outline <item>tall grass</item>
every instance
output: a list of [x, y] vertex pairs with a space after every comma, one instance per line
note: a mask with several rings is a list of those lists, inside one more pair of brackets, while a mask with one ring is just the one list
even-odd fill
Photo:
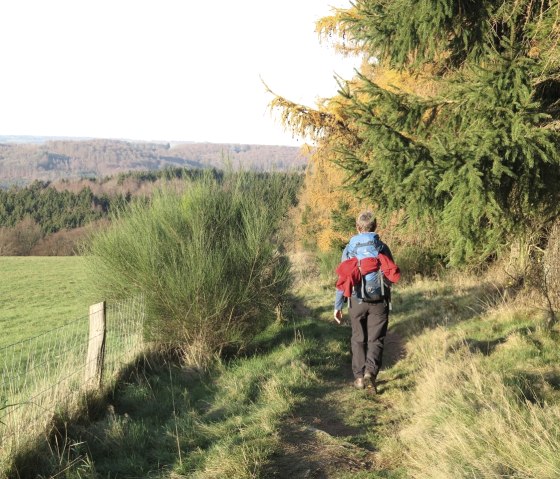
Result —
[[[442, 349], [434, 346], [433, 342], [424, 341], [423, 355], [427, 360], [424, 370], [419, 374], [417, 387], [410, 402], [411, 422], [401, 433], [407, 452], [408, 464], [414, 478], [469, 478], [473, 477], [496, 478], [510, 477], [521, 478], [560, 478], [560, 405], [530, 401], [520, 389], [511, 385], [503, 373], [493, 371], [485, 365], [480, 355], [473, 354], [465, 347], [435, 358], [429, 351]], [[437, 335], [443, 345], [449, 340], [449, 334], [442, 330]]]
[[480, 281], [447, 275], [445, 288], [440, 282], [422, 280], [405, 288], [393, 319], [393, 327], [409, 339], [407, 346], [408, 355], [398, 366], [416, 383], [401, 395], [395, 405], [396, 414], [403, 418], [395, 442], [385, 455], [399, 456], [410, 476], [418, 479], [459, 478], [560, 478], [560, 411], [558, 331], [547, 332], [538, 327], [542, 313], [517, 304], [509, 297], [491, 295]]
[[324, 286], [333, 288], [336, 283], [337, 277], [336, 270], [341, 260], [341, 251], [337, 250], [330, 250], [330, 251], [318, 253], [317, 256], [319, 263], [320, 278], [322, 283]]
[[226, 347], [241, 348], [266, 325], [290, 284], [289, 266], [275, 239], [281, 221], [294, 198], [299, 179], [295, 176], [276, 174], [230, 173], [221, 180], [208, 176], [192, 183], [182, 195], [168, 191], [159, 191], [148, 204], [136, 203], [116, 218], [113, 227], [94, 238], [88, 253], [90, 269], [95, 272], [97, 288], [107, 297], [124, 297], [144, 292], [148, 310], [147, 335], [154, 340], [183, 348], [190, 363], [203, 365]]
[[91, 479], [103, 477], [221, 478], [242, 479], [268, 477], [265, 472], [273, 454], [278, 451], [281, 440], [280, 430], [286, 417], [302, 399], [301, 392], [317, 383], [317, 377], [307, 364], [309, 353], [319, 351], [319, 343], [294, 338], [293, 324], [275, 323], [257, 337], [260, 353], [229, 361], [215, 361], [208, 370], [196, 370], [176, 364], [175, 358], [151, 354], [125, 375], [108, 398], [107, 414], [88, 423], [69, 422], [60, 439], [60, 446], [49, 456], [40, 476], [31, 474], [22, 477], [59, 477], [63, 479]]
[[78, 318], [46, 333], [0, 349], [0, 478], [13, 477], [31, 477], [24, 471], [40, 469], [41, 460], [31, 458], [45, 454], [45, 448], [57, 425], [84, 415], [87, 403], [100, 398], [114, 387], [120, 373], [135, 360], [138, 354], [145, 352], [142, 336], [143, 308], [142, 298], [130, 298], [124, 302], [110, 304], [107, 308], [107, 326], [102, 378], [98, 388], [85, 381], [85, 374], [88, 367], [88, 316]]

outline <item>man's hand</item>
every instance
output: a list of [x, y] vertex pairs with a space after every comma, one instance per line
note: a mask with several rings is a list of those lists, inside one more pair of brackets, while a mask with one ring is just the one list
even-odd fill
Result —
[[342, 310], [334, 310], [334, 317], [335, 321], [339, 324], [341, 324], [342, 316]]

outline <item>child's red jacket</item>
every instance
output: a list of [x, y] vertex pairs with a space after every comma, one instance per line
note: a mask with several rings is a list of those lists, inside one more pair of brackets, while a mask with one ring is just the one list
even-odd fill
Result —
[[385, 277], [392, 283], [396, 283], [400, 278], [400, 271], [398, 267], [387, 255], [380, 253], [376, 258], [370, 257], [361, 260], [360, 264], [361, 270], [358, 266], [358, 259], [354, 257], [340, 263], [336, 270], [338, 277], [336, 285], [337, 289], [343, 291], [344, 297], [351, 297], [354, 286], [360, 283], [362, 276], [381, 269]]

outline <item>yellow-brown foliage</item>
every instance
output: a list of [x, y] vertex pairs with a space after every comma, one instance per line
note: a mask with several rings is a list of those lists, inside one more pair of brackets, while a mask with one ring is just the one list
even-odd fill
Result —
[[[344, 204], [344, 214], [353, 218], [362, 210], [367, 208], [375, 209], [374, 201], [361, 200], [343, 187], [348, 173], [335, 163], [342, 147], [351, 147], [356, 138], [354, 133], [358, 126], [342, 114], [345, 99], [339, 95], [318, 105], [316, 109], [294, 103], [276, 94], [269, 108], [280, 110], [282, 125], [297, 135], [309, 138], [316, 143], [316, 147], [306, 146], [303, 153], [309, 158], [304, 186], [299, 205], [299, 227], [297, 231], [298, 239], [310, 243], [314, 243], [320, 251], [328, 251], [334, 244], [346, 242], [351, 231], [336, 231], [333, 222], [332, 213]], [[410, 92], [419, 87], [426, 88], [425, 84], [412, 75], [381, 68], [377, 66], [364, 64], [361, 71], [371, 77], [383, 87], [389, 89], [399, 89]], [[353, 79], [350, 84], [356, 85], [359, 80]]]
[[407, 71], [400, 71], [392, 69], [376, 64], [370, 64], [364, 63], [360, 72], [366, 77], [373, 80], [379, 87], [389, 91], [398, 91], [423, 97], [433, 97], [437, 92], [436, 83], [429, 80], [428, 72], [425, 74], [412, 73]]
[[[315, 243], [320, 251], [327, 251], [335, 244], [347, 241], [350, 232], [335, 231], [332, 215], [333, 211], [344, 207], [344, 214], [354, 218], [363, 208], [376, 208], [372, 200], [359, 200], [356, 195], [343, 188], [348, 173], [336, 164], [341, 148], [351, 147], [356, 140], [356, 132], [360, 127], [344, 114], [344, 106], [347, 100], [340, 95], [324, 101], [314, 108], [294, 103], [276, 94], [270, 105], [270, 109], [279, 111], [282, 125], [298, 136], [309, 139], [317, 145], [308, 148], [303, 152], [309, 158], [303, 192], [301, 196], [299, 209], [300, 223], [298, 238], [303, 239], [308, 243]], [[426, 97], [434, 96], [437, 90], [435, 83], [428, 80], [430, 74], [414, 74], [404, 71], [399, 71], [364, 61], [360, 68], [360, 73], [383, 88], [392, 91], [399, 91]], [[334, 43], [337, 38], [340, 42], [334, 46], [343, 54], [356, 54], [360, 53], [341, 20], [342, 15], [357, 14], [353, 7], [348, 10], [336, 10], [333, 15], [320, 19], [316, 24], [316, 30], [324, 40]], [[356, 77], [347, 81], [351, 88], [359, 87], [360, 79]]]
[[328, 42], [334, 47], [336, 51], [345, 55], [354, 54], [359, 54], [360, 50], [356, 43], [352, 41], [351, 35], [344, 22], [342, 22], [343, 15], [356, 17], [359, 12], [353, 7], [347, 10], [334, 9], [333, 14], [322, 18], [317, 21], [315, 30], [319, 35], [322, 42]]
[[332, 212], [343, 202], [349, 205], [348, 214], [355, 217], [362, 206], [353, 195], [342, 189], [345, 174], [332, 160], [333, 150], [326, 144], [316, 149], [311, 153], [305, 181], [305, 186], [300, 201], [300, 212], [307, 212], [306, 224], [302, 225], [304, 231], [300, 231], [300, 235], [314, 241], [320, 251], [328, 251], [332, 246], [333, 242], [343, 242], [349, 239], [343, 232], [336, 232], [333, 227]]
[[294, 103], [276, 94], [270, 105], [271, 110], [280, 110], [280, 120], [284, 127], [291, 130], [294, 134], [311, 139], [317, 146], [306, 145], [302, 151], [308, 158], [308, 163], [303, 191], [299, 204], [299, 226], [296, 231], [297, 239], [316, 244], [320, 251], [328, 251], [333, 243], [347, 240], [347, 234], [333, 230], [332, 212], [342, 203], [348, 204], [348, 214], [354, 216], [358, 213], [361, 205], [353, 195], [343, 189], [345, 172], [334, 163], [341, 147], [349, 146], [354, 139], [351, 123], [341, 113], [344, 99], [338, 96], [319, 105], [316, 109]]

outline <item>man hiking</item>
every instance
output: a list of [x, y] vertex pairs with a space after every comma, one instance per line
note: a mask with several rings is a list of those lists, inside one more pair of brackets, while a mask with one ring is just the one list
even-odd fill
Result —
[[390, 286], [400, 279], [399, 267], [394, 263], [389, 247], [383, 243], [375, 231], [377, 224], [374, 215], [369, 211], [364, 211], [358, 215], [356, 222], [357, 234], [351, 238], [342, 253], [341, 262], [336, 271], [338, 276], [334, 310], [334, 319], [340, 324], [342, 317], [342, 311], [345, 300], [349, 303], [349, 315], [352, 332], [351, 340], [352, 360], [352, 371], [355, 379], [354, 386], [359, 389], [363, 389], [369, 384], [376, 393], [376, 377], [381, 367], [385, 336], [387, 332], [390, 301]]

